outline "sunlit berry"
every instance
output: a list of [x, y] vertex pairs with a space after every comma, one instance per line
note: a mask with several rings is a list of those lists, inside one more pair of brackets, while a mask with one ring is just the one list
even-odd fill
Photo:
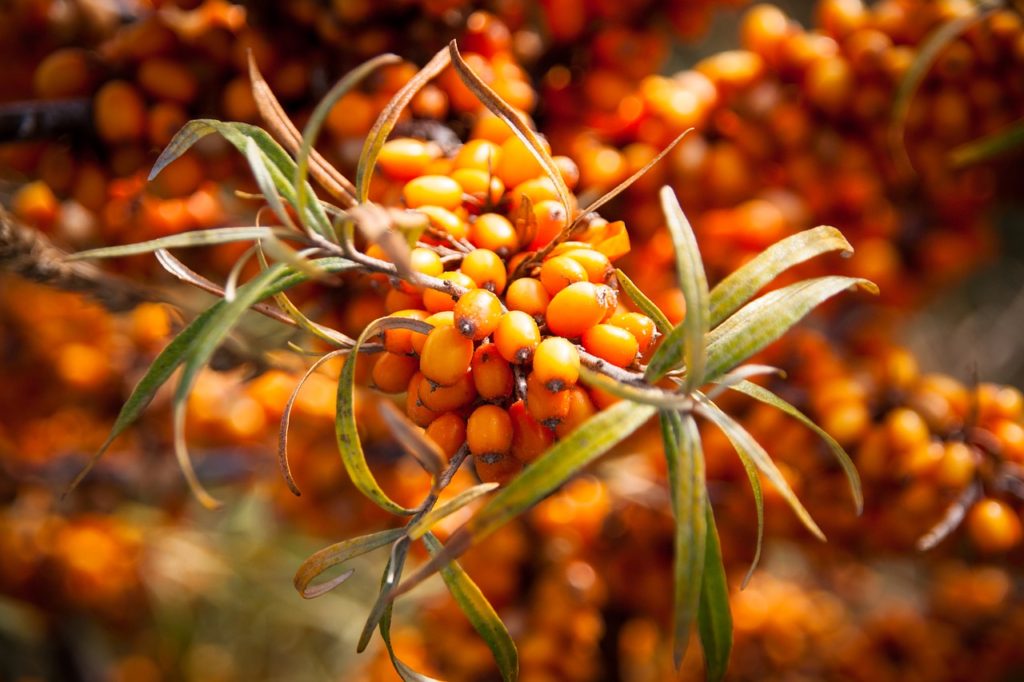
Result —
[[402, 193], [406, 206], [410, 208], [417, 208], [423, 206], [438, 206], [452, 211], [462, 205], [463, 189], [456, 181], [449, 177], [441, 175], [425, 175], [410, 180], [403, 188]]
[[465, 255], [460, 266], [460, 271], [474, 281], [477, 287], [499, 294], [503, 293], [506, 286], [507, 274], [504, 262], [496, 253], [488, 249], [479, 248]]
[[[442, 311], [429, 316], [423, 321], [435, 328], [446, 327], [454, 327], [454, 315], [452, 311]], [[412, 347], [412, 351], [417, 354], [422, 354], [428, 335], [416, 332], [412, 332], [409, 338]]]
[[540, 280], [549, 294], [553, 296], [568, 286], [577, 282], [587, 282], [589, 278], [585, 267], [574, 259], [563, 256], [556, 256], [545, 261], [542, 265], [540, 273]]
[[555, 427], [569, 412], [571, 395], [569, 390], [550, 391], [532, 372], [527, 380], [526, 406], [531, 416], [546, 427]]
[[494, 342], [499, 352], [504, 359], [513, 364], [526, 364], [530, 362], [541, 339], [540, 331], [535, 320], [529, 315], [521, 311], [509, 311], [503, 316], [494, 332]]
[[500, 157], [500, 147], [492, 141], [481, 139], [472, 139], [464, 144], [454, 156], [454, 167], [457, 169], [470, 168], [485, 171], [493, 171], [497, 168]]
[[984, 498], [976, 503], [969, 511], [966, 521], [967, 529], [974, 544], [984, 553], [998, 553], [1007, 551], [1019, 544], [1022, 538], [1022, 528], [1020, 519], [1011, 507], [1003, 502], [990, 498]]
[[627, 367], [633, 362], [638, 352], [638, 343], [631, 333], [625, 329], [609, 324], [597, 324], [589, 329], [582, 335], [581, 342], [586, 350], [596, 356], [618, 367]]
[[578, 282], [571, 284], [554, 295], [548, 307], [545, 315], [549, 330], [554, 334], [570, 338], [576, 338], [595, 325], [601, 322], [607, 311], [607, 303], [599, 286], [589, 282]]
[[[456, 301], [451, 294], [435, 289], [429, 288], [423, 291], [422, 299], [424, 307], [431, 313], [454, 310]], [[476, 282], [460, 271], [443, 272], [438, 279], [449, 281], [463, 288], [472, 289], [476, 287]]]
[[434, 230], [446, 234], [455, 239], [465, 239], [468, 235], [468, 225], [460, 216], [448, 209], [437, 206], [427, 206], [419, 206], [416, 210], [427, 216], [429, 221], [430, 227]]
[[474, 465], [477, 475], [482, 482], [489, 483], [508, 484], [523, 468], [523, 463], [510, 455], [486, 455], [479, 457], [474, 457]]
[[436, 144], [410, 138], [396, 138], [387, 141], [380, 150], [377, 163], [383, 172], [394, 179], [406, 181], [422, 175], [429, 164], [441, 154], [441, 150]]
[[500, 177], [507, 187], [514, 187], [527, 180], [544, 174], [544, 170], [537, 159], [524, 143], [517, 137], [511, 136], [501, 146], [501, 150], [495, 172]]
[[471, 168], [464, 168], [453, 171], [450, 177], [456, 181], [462, 188], [464, 193], [490, 205], [496, 204], [500, 201], [505, 190], [505, 186], [500, 179], [483, 170]]
[[496, 345], [492, 343], [480, 345], [475, 352], [471, 365], [471, 370], [476, 389], [482, 399], [489, 400], [497, 400], [507, 398], [513, 391], [515, 378], [510, 363], [501, 356]]
[[440, 415], [423, 405], [419, 397], [419, 391], [421, 383], [426, 383], [427, 380], [423, 377], [422, 373], [416, 372], [410, 380], [407, 391], [405, 410], [407, 416], [416, 424], [422, 427], [426, 427], [435, 419]]
[[436, 328], [428, 334], [420, 355], [420, 370], [426, 378], [438, 384], [449, 386], [459, 380], [468, 372], [473, 355], [473, 342], [454, 327], [445, 326]]
[[474, 409], [467, 422], [467, 442], [471, 453], [476, 456], [493, 455], [503, 455], [508, 453], [511, 447], [512, 439], [512, 424], [510, 416], [504, 408], [494, 405], [483, 405]]
[[[384, 345], [387, 351], [399, 355], [406, 355], [413, 352], [413, 348], [411, 336], [415, 333], [407, 329], [389, 329], [384, 332]], [[429, 314], [425, 311], [417, 309], [409, 309], [407, 310], [400, 310], [391, 314], [395, 317], [404, 317], [422, 321], [426, 321]]]
[[511, 310], [516, 310], [524, 312], [536, 318], [542, 318], [550, 301], [550, 295], [539, 279], [522, 277], [509, 284], [505, 295], [507, 307]]
[[566, 211], [560, 201], [553, 199], [547, 199], [534, 204], [533, 211], [537, 227], [536, 233], [530, 247], [534, 249], [538, 249], [546, 245], [554, 239], [566, 226]]
[[497, 329], [504, 315], [501, 302], [495, 294], [485, 289], [472, 289], [460, 298], [454, 307], [455, 326], [458, 331], [466, 337], [473, 340], [480, 340], [488, 336]]
[[640, 355], [646, 353], [656, 334], [656, 325], [652, 319], [640, 313], [633, 312], [617, 313], [609, 319], [608, 323], [629, 331], [637, 341]]
[[608, 257], [602, 253], [594, 249], [588, 248], [571, 249], [559, 255], [562, 257], [566, 257], [576, 261], [585, 268], [589, 281], [596, 283], [602, 283], [606, 282], [611, 273], [612, 268]]
[[470, 225], [468, 238], [473, 245], [479, 248], [488, 249], [497, 253], [505, 255], [513, 253], [519, 249], [519, 239], [515, 229], [511, 222], [502, 215], [494, 213], [486, 213], [477, 217], [475, 221]]
[[409, 355], [399, 355], [385, 351], [379, 356], [373, 368], [372, 375], [373, 384], [380, 390], [387, 393], [401, 393], [407, 389], [410, 379], [418, 370], [419, 364], [416, 358]]
[[553, 336], [544, 339], [538, 346], [535, 352], [532, 365], [534, 375], [545, 387], [554, 392], [563, 390], [572, 386], [577, 382], [579, 375], [580, 360], [578, 350], [572, 342], [563, 337]]
[[472, 375], [468, 371], [462, 375], [451, 385], [440, 385], [433, 382], [427, 377], [418, 385], [418, 396], [421, 403], [429, 409], [437, 413], [442, 413], [456, 410], [468, 406], [476, 399], [477, 395]]
[[531, 462], [548, 450], [554, 441], [551, 431], [541, 424], [529, 414], [524, 401], [520, 400], [512, 404], [508, 410], [512, 425], [513, 435], [511, 447], [511, 455], [524, 464]]
[[555, 428], [556, 436], [563, 438], [571, 433], [582, 423], [597, 413], [597, 408], [589, 393], [581, 386], [577, 385], [569, 389], [569, 407], [566, 414]]

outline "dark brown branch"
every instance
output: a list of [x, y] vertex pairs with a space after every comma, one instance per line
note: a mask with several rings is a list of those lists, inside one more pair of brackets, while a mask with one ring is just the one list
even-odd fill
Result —
[[12, 103], [0, 106], [0, 142], [24, 141], [55, 138], [67, 134], [84, 134], [92, 135], [91, 102], [87, 99], [72, 99], [53, 101], [28, 101]]

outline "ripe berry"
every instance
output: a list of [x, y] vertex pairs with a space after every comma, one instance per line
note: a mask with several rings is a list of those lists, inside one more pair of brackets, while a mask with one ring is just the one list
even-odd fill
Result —
[[455, 411], [472, 403], [477, 397], [472, 375], [467, 372], [457, 379], [455, 383], [449, 386], [436, 385], [425, 376], [418, 386], [418, 396], [421, 403], [429, 409], [437, 413]]
[[434, 419], [426, 428], [426, 435], [450, 458], [455, 455], [465, 442], [466, 438], [466, 421], [454, 412], [448, 412]]
[[423, 206], [438, 206], [452, 211], [462, 205], [463, 188], [452, 178], [441, 175], [425, 175], [410, 180], [404, 187], [402, 193], [406, 206], [410, 208], [417, 208]]
[[519, 240], [515, 229], [511, 222], [503, 216], [495, 213], [486, 213], [477, 217], [470, 227], [469, 232], [469, 240], [475, 247], [488, 249], [500, 254], [507, 255], [516, 252], [519, 246]]
[[467, 442], [471, 453], [476, 456], [491, 455], [503, 455], [509, 452], [512, 441], [512, 424], [510, 416], [506, 410], [496, 405], [482, 405], [474, 410], [467, 421]]
[[458, 215], [447, 209], [436, 206], [420, 206], [417, 210], [427, 216], [431, 227], [435, 230], [446, 234], [455, 239], [463, 239], [467, 237], [468, 233], [468, 226], [464, 220]]
[[[384, 346], [388, 352], [400, 355], [406, 355], [413, 352], [412, 338], [413, 332], [407, 329], [389, 329], [384, 332]], [[426, 321], [429, 315], [424, 311], [416, 309], [394, 311], [391, 316], [409, 318], [417, 320]]]
[[606, 300], [598, 285], [588, 282], [576, 282], [559, 291], [551, 300], [545, 315], [549, 330], [554, 334], [570, 338], [578, 337], [591, 327], [601, 322], [606, 313]]
[[514, 280], [509, 286], [505, 295], [507, 307], [511, 310], [518, 310], [526, 313], [536, 318], [542, 318], [546, 310], [551, 298], [549, 294], [541, 281], [534, 278], [525, 277]]
[[531, 416], [545, 426], [552, 427], [556, 426], [568, 413], [570, 405], [570, 392], [566, 390], [554, 392], [547, 389], [534, 373], [531, 373], [527, 380], [526, 406]]
[[500, 295], [505, 289], [507, 278], [505, 265], [501, 258], [493, 251], [481, 248], [466, 254], [460, 266], [460, 271], [471, 279], [477, 287], [487, 290]]
[[546, 337], [537, 347], [533, 360], [533, 373], [542, 384], [551, 391], [560, 391], [575, 385], [579, 376], [580, 359], [576, 346], [565, 337]]
[[1021, 520], [1009, 505], [995, 499], [985, 498], [976, 503], [971, 509], [967, 517], [967, 528], [973, 542], [984, 553], [997, 553], [1006, 551], [1019, 544], [1022, 538]]
[[386, 393], [400, 393], [406, 390], [410, 380], [417, 371], [419, 364], [415, 357], [385, 352], [379, 356], [372, 370], [372, 382], [380, 390]]
[[[449, 294], [436, 289], [426, 289], [423, 293], [422, 297], [423, 305], [429, 312], [434, 313], [454, 310], [455, 304], [455, 299]], [[453, 271], [440, 274], [439, 279], [450, 281], [459, 286], [469, 289], [477, 288], [475, 282], [466, 275], [458, 271]]]
[[618, 367], [627, 367], [633, 362], [638, 352], [638, 342], [628, 330], [609, 324], [597, 324], [586, 331], [583, 335], [581, 340], [584, 347], [587, 351]]
[[485, 289], [473, 289], [461, 297], [454, 307], [455, 326], [460, 333], [473, 340], [480, 340], [488, 336], [495, 331], [503, 317], [503, 311], [501, 302], [496, 295]]
[[[442, 311], [428, 316], [424, 321], [436, 328], [441, 327], [454, 327], [454, 315], [452, 311]], [[412, 332], [409, 338], [411, 343], [412, 351], [418, 355], [422, 353], [428, 334], [423, 334], [416, 332]]]
[[513, 434], [511, 448], [511, 456], [525, 464], [531, 462], [544, 453], [554, 443], [554, 438], [549, 430], [542, 425], [530, 415], [524, 402], [520, 400], [510, 406], [508, 412], [511, 419]]
[[513, 479], [523, 468], [523, 463], [510, 455], [486, 455], [482, 457], [474, 457], [474, 464], [477, 475], [482, 482], [492, 482], [504, 485]]
[[428, 334], [420, 355], [420, 370], [427, 379], [443, 386], [453, 385], [468, 372], [473, 356], [473, 342], [460, 333], [455, 327], [443, 326], [434, 329]]
[[535, 236], [531, 244], [531, 248], [538, 249], [552, 241], [566, 225], [566, 215], [565, 210], [560, 201], [553, 199], [547, 199], [534, 204], [533, 211], [537, 227]]
[[377, 163], [381, 170], [393, 179], [407, 181], [422, 175], [429, 164], [441, 154], [441, 149], [435, 144], [412, 138], [397, 138], [388, 141], [384, 144], [377, 159]]
[[640, 313], [632, 312], [615, 314], [607, 323], [629, 331], [637, 341], [640, 354], [645, 354], [654, 338], [656, 333], [656, 325], [652, 319]]
[[407, 390], [406, 403], [406, 414], [414, 423], [422, 427], [428, 426], [438, 415], [437, 413], [423, 405], [419, 397], [420, 384], [427, 382], [421, 373], [417, 372], [411, 379]]
[[494, 332], [494, 341], [501, 356], [510, 363], [517, 364], [525, 364], [531, 361], [534, 352], [541, 340], [540, 332], [536, 322], [531, 316], [521, 311], [510, 311], [503, 316]]
[[589, 278], [586, 270], [583, 265], [571, 258], [564, 256], [556, 256], [545, 261], [541, 267], [540, 280], [549, 294], [553, 296], [570, 285], [577, 282], [587, 282]]
[[567, 436], [581, 424], [592, 416], [597, 413], [597, 408], [587, 391], [579, 385], [569, 388], [569, 408], [565, 416], [555, 428], [556, 435], [561, 438]]
[[565, 252], [559, 255], [572, 259], [578, 263], [583, 267], [587, 274], [589, 281], [596, 283], [604, 283], [610, 275], [612, 270], [610, 262], [607, 256], [597, 250], [590, 248], [577, 248]]
[[456, 154], [454, 158], [454, 165], [455, 169], [471, 168], [484, 171], [493, 170], [497, 167], [500, 156], [500, 146], [490, 141], [482, 139], [472, 139], [463, 145]]
[[468, 168], [464, 168], [453, 171], [450, 177], [462, 187], [463, 193], [472, 196], [489, 205], [497, 204], [501, 199], [505, 191], [504, 185], [500, 179], [489, 174], [484, 170]]
[[511, 395], [514, 385], [514, 376], [511, 366], [500, 354], [496, 345], [492, 343], [483, 344], [476, 350], [471, 365], [471, 371], [476, 389], [482, 399], [489, 400], [496, 400], [503, 399]]

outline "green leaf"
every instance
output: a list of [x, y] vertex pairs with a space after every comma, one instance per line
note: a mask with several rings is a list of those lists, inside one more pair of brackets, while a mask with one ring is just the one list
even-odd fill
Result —
[[356, 176], [356, 197], [361, 202], [368, 201], [370, 182], [380, 152], [402, 113], [416, 94], [431, 80], [441, 73], [450, 64], [450, 53], [448, 48], [442, 48], [418, 73], [397, 91], [378, 117], [364, 142], [357, 167]]
[[68, 255], [66, 260], [78, 260], [98, 258], [113, 258], [150, 253], [158, 249], [197, 247], [251, 240], [256, 240], [276, 235], [286, 238], [297, 238], [301, 236], [279, 228], [263, 227], [227, 227], [185, 232], [142, 242], [110, 247], [106, 247], [82, 251]]
[[843, 470], [848, 480], [858, 515], [863, 512], [863, 495], [860, 477], [851, 459], [840, 444], [812, 420], [795, 407], [769, 390], [763, 387], [748, 381], [744, 381], [729, 387], [729, 388], [776, 408], [799, 421], [818, 435], [825, 443], [833, 454]]
[[950, 153], [950, 164], [955, 168], [960, 168], [977, 163], [986, 161], [1012, 151], [1018, 150], [1024, 147], [1024, 117], [998, 131], [961, 145], [953, 149]]
[[691, 414], [682, 415], [664, 410], [661, 414], [662, 433], [668, 472], [668, 482], [675, 521], [674, 550], [674, 572], [673, 625], [674, 636], [673, 655], [676, 668], [680, 667], [688, 645], [691, 624], [696, 616], [700, 600], [707, 528], [705, 512], [707, 506], [704, 462], [700, 433]]
[[[283, 225], [294, 230], [298, 230], [282, 203], [269, 168], [270, 161], [261, 151], [253, 138], [247, 138], [244, 153], [258, 187], [266, 202]], [[298, 215], [303, 215], [302, 210]]]
[[616, 278], [622, 290], [633, 302], [641, 312], [653, 320], [658, 331], [662, 334], [668, 334], [673, 328], [671, 323], [665, 315], [621, 269], [615, 269]]
[[131, 424], [135, 422], [160, 388], [181, 364], [195, 340], [225, 303], [218, 302], [195, 319], [166, 346], [155, 359], [123, 405], [113, 425], [110, 433], [104, 442], [63, 493], [62, 498], [72, 492], [91, 470], [117, 437], [121, 435]]
[[440, 521], [500, 486], [497, 482], [479, 484], [462, 491], [434, 508], [410, 525], [408, 531], [410, 539], [415, 540], [425, 535]]
[[[477, 632], [484, 640], [491, 650], [504, 682], [513, 682], [518, 679], [519, 669], [518, 655], [515, 644], [497, 613], [478, 587], [455, 560], [440, 569], [441, 576], [455, 601]], [[430, 532], [424, 536], [424, 542], [431, 555], [437, 555], [444, 547]]]
[[732, 621], [729, 603], [729, 590], [712, 508], [709, 503], [706, 507], [707, 540], [705, 547], [705, 562], [697, 620], [700, 639], [705, 661], [707, 682], [718, 682], [723, 679], [727, 670], [732, 644]]
[[[297, 157], [297, 163], [295, 175], [295, 184], [297, 188], [297, 199], [300, 210], [304, 211], [311, 198], [306, 181], [309, 169], [310, 154], [324, 121], [332, 108], [339, 100], [361, 81], [381, 66], [400, 62], [401, 58], [393, 54], [383, 54], [366, 61], [348, 73], [335, 84], [323, 99], [316, 106], [303, 131], [301, 144]], [[366, 196], [361, 193], [357, 196], [360, 202], [366, 201]], [[315, 204], [315, 195], [312, 196]]]
[[381, 636], [394, 668], [403, 682], [442, 682], [435, 679], [417, 672], [398, 658], [394, 651], [391, 640], [390, 633], [392, 610], [392, 605], [389, 604], [385, 609], [379, 625]]
[[468, 522], [452, 535], [444, 549], [396, 589], [396, 596], [411, 589], [469, 548], [472, 544], [484, 538], [528, 509], [560, 486], [574, 474], [637, 430], [655, 413], [655, 407], [622, 401], [591, 417], [568, 436], [557, 443], [488, 501]]
[[347, 571], [335, 578], [312, 586], [311, 582], [328, 570], [353, 558], [393, 543], [405, 534], [405, 528], [397, 528], [373, 533], [333, 544], [314, 553], [301, 564], [294, 577], [293, 582], [296, 590], [306, 599], [311, 599], [325, 594], [345, 581], [353, 573], [354, 569]]
[[688, 395], [670, 392], [659, 388], [623, 383], [585, 366], [580, 366], [579, 371], [581, 381], [589, 386], [598, 388], [618, 397], [637, 403], [654, 406], [665, 409], [690, 410], [693, 406], [693, 400]]
[[836, 276], [827, 276], [802, 281], [770, 292], [746, 305], [709, 333], [707, 340], [708, 359], [705, 380], [712, 381], [737, 366], [781, 336], [814, 308], [833, 296], [854, 286], [858, 286], [872, 293], [877, 293], [877, 287], [866, 279]]
[[520, 139], [545, 171], [548, 177], [552, 182], [566, 215], [566, 229], [570, 224], [570, 218], [573, 213], [572, 196], [556, 164], [541, 142], [537, 133], [530, 129], [517, 112], [474, 72], [460, 55], [456, 42], [452, 40], [449, 44], [451, 62], [462, 81], [487, 108], [509, 126], [515, 136]]
[[649, 380], [659, 380], [666, 370], [663, 358], [674, 357], [681, 341], [683, 355], [687, 369], [685, 386], [688, 392], [696, 389], [704, 382], [707, 357], [706, 338], [709, 328], [709, 294], [707, 280], [695, 234], [672, 189], [666, 186], [659, 193], [675, 252], [679, 282], [686, 304], [687, 313], [680, 325], [683, 331], [681, 336], [670, 334], [662, 343], [651, 360], [646, 375]]
[[362, 345], [369, 339], [388, 329], [408, 329], [422, 333], [430, 332], [431, 325], [410, 318], [386, 317], [377, 320], [366, 327], [358, 339], [349, 360], [343, 365], [338, 384], [335, 430], [339, 452], [345, 467], [354, 485], [369, 499], [383, 509], [397, 515], [407, 515], [415, 512], [393, 501], [379, 486], [367, 462], [361, 445], [354, 414], [355, 359]]
[[825, 541], [825, 536], [796, 495], [774, 462], [765, 450], [750, 434], [746, 429], [710, 401], [702, 400], [697, 408], [698, 414], [708, 419], [721, 429], [737, 451], [744, 453], [749, 457], [760, 472], [770, 481], [807, 529], [820, 540]]
[[827, 226], [820, 226], [790, 236], [775, 243], [718, 283], [711, 292], [709, 311], [711, 328], [715, 327], [783, 272], [796, 265], [822, 254], [833, 251], [841, 251], [848, 254], [854, 251], [845, 238], [837, 229]]

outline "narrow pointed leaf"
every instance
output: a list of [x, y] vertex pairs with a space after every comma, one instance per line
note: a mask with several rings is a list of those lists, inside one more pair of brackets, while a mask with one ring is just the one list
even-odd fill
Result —
[[835, 228], [828, 226], [821, 226], [786, 237], [772, 245], [719, 282], [711, 292], [709, 311], [711, 329], [719, 324], [783, 272], [796, 265], [828, 252], [839, 251], [849, 254], [853, 249], [843, 235]]
[[451, 61], [457, 73], [465, 84], [487, 108], [508, 125], [516, 137], [520, 139], [542, 167], [553, 184], [566, 215], [566, 227], [568, 228], [573, 211], [572, 196], [555, 162], [542, 144], [538, 135], [520, 118], [519, 114], [473, 71], [461, 56], [454, 40], [449, 45]]
[[714, 400], [727, 390], [738, 384], [742, 383], [753, 377], [774, 374], [785, 378], [785, 373], [782, 369], [772, 366], [760, 364], [748, 363], [740, 366], [724, 375], [715, 381], [715, 385], [711, 390], [704, 392], [707, 399]]
[[[311, 198], [316, 199], [307, 192], [306, 180], [309, 169], [310, 155], [321, 128], [330, 111], [339, 100], [361, 81], [383, 65], [400, 62], [401, 60], [397, 55], [383, 54], [364, 62], [341, 78], [318, 103], [310, 117], [303, 131], [300, 147], [296, 159], [295, 183], [297, 190], [297, 198], [300, 210], [304, 211]], [[366, 196], [361, 193], [357, 195], [359, 202], [366, 202]]]
[[[441, 576], [453, 598], [474, 628], [491, 650], [504, 682], [513, 682], [518, 679], [519, 669], [518, 656], [515, 644], [497, 613], [478, 587], [457, 562], [453, 561], [440, 570]], [[431, 555], [435, 555], [442, 550], [443, 546], [430, 532], [424, 536], [424, 542]]]
[[193, 343], [224, 303], [219, 302], [200, 315], [185, 328], [160, 352], [123, 405], [106, 439], [84, 468], [78, 474], [64, 492], [63, 496], [69, 494], [91, 470], [117, 437], [136, 421], [161, 386], [168, 381], [176, 369], [180, 366]]
[[247, 138], [244, 153], [258, 187], [266, 202], [282, 224], [294, 230], [298, 230], [285, 208], [278, 194], [278, 189], [275, 185], [269, 169], [269, 161], [260, 150], [253, 138]]
[[676, 667], [680, 667], [688, 645], [691, 626], [697, 615], [700, 600], [707, 528], [705, 510], [707, 505], [703, 455], [699, 430], [691, 414], [683, 415], [664, 410], [661, 414], [662, 433], [667, 465], [669, 488], [675, 520], [674, 557], [673, 629], [674, 633], [673, 656]]
[[405, 533], [403, 527], [373, 533], [333, 544], [314, 553], [301, 564], [293, 579], [294, 586], [304, 599], [310, 599], [321, 596], [341, 584], [352, 572], [348, 572], [329, 581], [312, 585], [312, 582], [326, 571], [351, 559], [395, 542]]
[[768, 389], [747, 381], [743, 381], [729, 387], [733, 390], [742, 393], [759, 401], [774, 407], [799, 421], [808, 428], [815, 432], [825, 443], [834, 456], [847, 477], [858, 515], [863, 512], [863, 494], [861, 480], [854, 464], [849, 456], [838, 442], [812, 420], [791, 404], [784, 400]]
[[[663, 187], [660, 193], [661, 203], [675, 251], [679, 282], [686, 304], [687, 313], [680, 325], [684, 331], [681, 339], [670, 334], [662, 343], [650, 364], [655, 365], [655, 358], [674, 354], [677, 350], [677, 341], [682, 340], [682, 354], [687, 368], [686, 385], [687, 390], [695, 390], [704, 382], [707, 353], [705, 338], [709, 329], [709, 294], [706, 276], [696, 238], [692, 228], [671, 188]], [[660, 361], [654, 370], [648, 369], [648, 379], [659, 379], [662, 365]]]
[[719, 682], [725, 677], [732, 646], [732, 621], [729, 602], [729, 590], [722, 557], [718, 535], [711, 506], [709, 503], [706, 507], [707, 538], [705, 548], [705, 562], [697, 622], [706, 670], [706, 679], [710, 682]]
[[378, 156], [400, 116], [413, 98], [426, 84], [442, 72], [450, 62], [450, 53], [448, 48], [442, 48], [417, 74], [398, 90], [382, 111], [366, 138], [358, 162], [356, 176], [356, 197], [360, 203], [368, 200], [370, 183]]
[[434, 678], [427, 676], [416, 671], [398, 658], [394, 651], [390, 634], [392, 611], [392, 606], [390, 603], [385, 609], [379, 625], [379, 630], [395, 670], [403, 682], [443, 682]]
[[385, 616], [390, 614], [392, 607], [391, 595], [402, 574], [410, 545], [409, 539], [403, 536], [393, 544], [390, 557], [383, 574], [380, 591], [367, 619], [357, 645], [357, 653], [362, 653], [367, 646], [374, 630], [382, 623]]
[[114, 258], [149, 253], [162, 249], [200, 247], [241, 241], [256, 240], [276, 235], [285, 238], [299, 236], [279, 228], [263, 227], [229, 227], [191, 231], [141, 242], [111, 247], [106, 247], [82, 251], [68, 255], [66, 260], [78, 260], [98, 258]]
[[352, 482], [365, 496], [383, 509], [397, 515], [406, 515], [414, 512], [394, 501], [380, 488], [365, 458], [356, 426], [354, 410], [355, 360], [360, 348], [370, 339], [386, 329], [408, 329], [422, 333], [428, 332], [432, 327], [428, 324], [408, 318], [389, 317], [379, 319], [366, 327], [358, 339], [349, 360], [343, 365], [338, 384], [335, 429], [338, 448], [345, 467]]
[[396, 589], [396, 596], [411, 589], [465, 551], [474, 543], [489, 535], [551, 493], [577, 472], [633, 433], [655, 413], [655, 407], [622, 401], [591, 417], [567, 437], [557, 443], [508, 484], [451, 537], [443, 550]]
[[757, 468], [773, 485], [808, 530], [820, 540], [825, 541], [825, 536], [796, 495], [772, 459], [760, 444], [751, 436], [749, 432], [710, 401], [703, 401], [698, 405], [697, 412], [717, 425], [724, 433], [738, 452], [742, 451], [751, 459]]
[[977, 163], [983, 162], [1013, 151], [1019, 151], [1024, 145], [1024, 119], [1019, 119], [1003, 129], [954, 148], [950, 154], [950, 164], [955, 168], [960, 168]]
[[693, 406], [693, 400], [685, 394], [671, 392], [658, 388], [624, 383], [582, 365], [579, 369], [580, 380], [587, 385], [606, 391], [618, 397], [637, 403], [654, 406], [665, 409], [684, 410], [691, 410]]
[[491, 482], [476, 485], [460, 492], [448, 500], [438, 505], [414, 523], [409, 526], [408, 532], [410, 539], [416, 540], [428, 533], [437, 523], [488, 493], [499, 487], [498, 483]]
[[435, 442], [431, 439], [391, 402], [381, 402], [379, 409], [380, 413], [395, 439], [435, 480], [440, 475], [444, 465], [445, 456]]
[[708, 336], [707, 350], [708, 358], [705, 380], [713, 380], [737, 366], [781, 336], [814, 308], [833, 296], [852, 287], [860, 287], [872, 293], [877, 293], [877, 286], [865, 279], [838, 276], [826, 276], [802, 281], [780, 289], [772, 291], [746, 305], [713, 330]]
[[674, 327], [665, 315], [621, 269], [615, 269], [615, 275], [620, 287], [639, 309], [644, 314], [653, 320], [658, 331], [662, 334], [668, 334]]

